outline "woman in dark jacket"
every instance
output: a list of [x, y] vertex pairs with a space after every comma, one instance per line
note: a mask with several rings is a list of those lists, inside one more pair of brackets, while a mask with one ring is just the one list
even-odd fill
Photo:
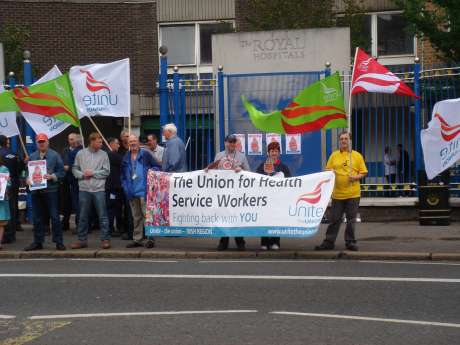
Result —
[[[258, 166], [256, 172], [262, 174], [281, 178], [285, 178], [292, 177], [289, 168], [280, 161], [280, 146], [278, 142], [271, 142], [267, 148], [268, 156], [266, 161]], [[280, 237], [261, 237], [261, 250], [266, 250], [270, 249], [275, 250], [280, 250]]]

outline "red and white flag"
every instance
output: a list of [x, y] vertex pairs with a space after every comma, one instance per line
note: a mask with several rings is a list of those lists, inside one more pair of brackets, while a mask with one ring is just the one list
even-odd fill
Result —
[[351, 94], [366, 93], [384, 93], [395, 94], [419, 98], [403, 81], [385, 67], [377, 62], [375, 59], [367, 55], [361, 48], [357, 48], [357, 51], [354, 64], [352, 80], [352, 89]]

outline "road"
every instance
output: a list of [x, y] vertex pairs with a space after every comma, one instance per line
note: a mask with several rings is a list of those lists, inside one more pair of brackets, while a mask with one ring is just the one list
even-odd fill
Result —
[[450, 263], [416, 262], [260, 260], [190, 260], [55, 259], [12, 260], [0, 260], [0, 345], [20, 344], [61, 345], [86, 344], [109, 345], [124, 344], [148, 345], [155, 344], [264, 344], [351, 344], [355, 345], [402, 344], [458, 344], [460, 336], [460, 264]]

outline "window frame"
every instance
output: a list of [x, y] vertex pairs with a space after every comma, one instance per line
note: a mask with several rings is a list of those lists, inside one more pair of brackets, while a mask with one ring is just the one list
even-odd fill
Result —
[[[213, 73], [213, 62], [209, 63], [201, 64], [201, 48], [200, 25], [207, 24], [212, 24], [227, 23], [231, 24], [233, 29], [235, 29], [235, 19], [227, 19], [223, 20], [211, 20], [179, 22], [166, 22], [158, 24], [158, 47], [162, 46], [162, 32], [161, 28], [169, 26], [194, 25], [195, 27], [195, 40], [194, 59], [195, 63], [191, 64], [180, 64], [176, 65], [180, 68], [181, 73], [186, 74], [196, 74], [198, 79], [201, 73]], [[168, 65], [168, 74], [172, 74], [175, 65]]]

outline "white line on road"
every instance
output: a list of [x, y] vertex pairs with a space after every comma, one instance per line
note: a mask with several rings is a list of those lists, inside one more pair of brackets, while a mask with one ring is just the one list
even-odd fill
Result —
[[314, 317], [325, 318], [348, 319], [353, 320], [376, 321], [381, 322], [394, 323], [411, 324], [428, 326], [451, 327], [456, 328], [460, 328], [460, 324], [454, 323], [444, 323], [438, 322], [420, 321], [412, 320], [396, 319], [382, 318], [370, 317], [366, 317], [349, 315], [329, 314], [308, 313], [296, 312], [292, 312], [276, 311], [274, 312], [270, 312], [270, 314], [288, 315]]
[[365, 281], [388, 282], [405, 282], [428, 283], [460, 283], [460, 279], [436, 278], [421, 278], [399, 277], [375, 277], [333, 276], [301, 276], [279, 275], [195, 275], [173, 274], [41, 274], [19, 273], [13, 274], [8, 273], [4, 274], [0, 274], [0, 278], [95, 278], [123, 278], [172, 279], [236, 279], [259, 280], [292, 280], [319, 281], [323, 280], [328, 281]]
[[111, 313], [103, 313], [81, 314], [71, 314], [49, 315], [38, 315], [29, 317], [27, 318], [33, 320], [54, 319], [84, 318], [105, 317], [112, 317], [135, 316], [151, 316], [174, 315], [186, 315], [209, 314], [225, 314], [248, 313], [257, 313], [257, 310], [204, 310], [200, 311], [175, 311], [153, 312], [133, 312]]
[[274, 260], [270, 259], [254, 260], [227, 260], [218, 259], [214, 260], [200, 260], [199, 263], [261, 263], [265, 264], [276, 263], [332, 263], [337, 262], [334, 260], [298, 260], [294, 259], [290, 260]]
[[17, 316], [9, 315], [0, 315], [0, 319], [15, 319], [16, 317]]
[[79, 261], [100, 262], [133, 262], [140, 263], [138, 262], [147, 263], [176, 263], [179, 261], [175, 260], [158, 260], [150, 259], [152, 260], [142, 259], [112, 259], [82, 258], [74, 258], [69, 260], [74, 261]]
[[460, 266], [460, 263], [437, 262], [429, 262], [421, 261], [423, 262], [407, 261], [391, 261], [371, 260], [359, 260], [360, 263], [365, 263], [386, 264], [396, 264], [417, 265], [435, 265], [456, 266]]

